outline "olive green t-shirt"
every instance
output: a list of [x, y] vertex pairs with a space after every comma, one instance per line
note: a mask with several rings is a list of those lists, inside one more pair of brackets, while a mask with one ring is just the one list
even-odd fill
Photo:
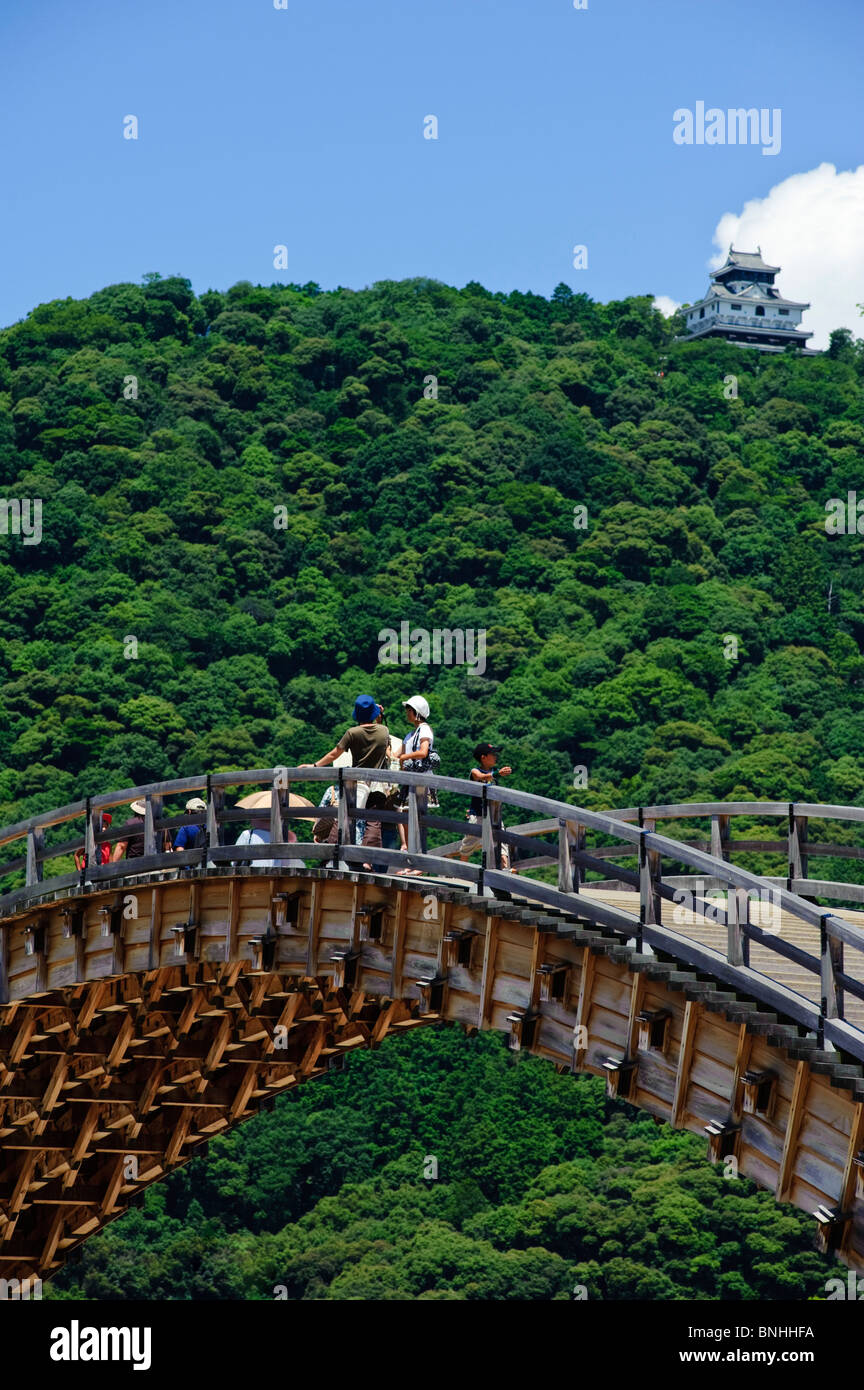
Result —
[[382, 724], [361, 724], [348, 729], [339, 741], [337, 747], [342, 751], [350, 751], [354, 767], [383, 768], [387, 762], [387, 751], [390, 737], [388, 728]]

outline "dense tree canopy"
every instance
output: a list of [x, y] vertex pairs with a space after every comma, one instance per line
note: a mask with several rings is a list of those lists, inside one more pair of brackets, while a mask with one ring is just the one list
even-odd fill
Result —
[[51, 1297], [209, 1299], [703, 1299], [757, 1300], [826, 1298], [825, 1282], [839, 1271], [812, 1248], [812, 1220], [706, 1165], [703, 1144], [605, 1098], [601, 1081], [558, 1075], [549, 1064], [523, 1054], [516, 1062], [497, 1036], [447, 1028], [386, 1042], [378, 1052], [353, 1055], [346, 1071], [278, 1101], [274, 1111], [211, 1144], [210, 1154], [147, 1191], [145, 1203], [84, 1245], [51, 1286]]

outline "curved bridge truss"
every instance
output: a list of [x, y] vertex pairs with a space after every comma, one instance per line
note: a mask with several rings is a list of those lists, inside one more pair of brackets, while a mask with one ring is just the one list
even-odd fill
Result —
[[[49, 1277], [80, 1242], [139, 1199], [145, 1186], [206, 1149], [209, 1138], [271, 1106], [280, 1093], [343, 1064], [347, 1053], [397, 1032], [447, 1021], [505, 1031], [513, 1049], [528, 1048], [564, 1069], [606, 1076], [607, 1089], [672, 1124], [708, 1134], [709, 1155], [813, 1214], [817, 1244], [864, 1268], [864, 914], [815, 902], [862, 903], [864, 886], [808, 877], [808, 858], [863, 859], [864, 846], [853, 842], [864, 813], [860, 808], [779, 803], [691, 804], [596, 812], [493, 786], [484, 788], [480, 864], [455, 861], [456, 840], [429, 848], [425, 841], [466, 829], [458, 814], [477, 784], [449, 778], [434, 779], [455, 815], [425, 813], [426, 776], [342, 769], [331, 810], [294, 805], [289, 786], [332, 781], [332, 769], [282, 768], [191, 778], [94, 797], [0, 830], [0, 880], [13, 885], [0, 896], [0, 1278]], [[406, 826], [409, 853], [356, 846], [353, 784], [361, 779], [406, 785], [407, 809], [374, 815]], [[139, 798], [146, 802], [144, 857], [97, 867], [97, 846], [127, 838], [123, 827], [101, 832], [101, 812]], [[271, 844], [239, 848], [226, 841], [249, 813], [227, 807], [229, 792], [253, 784], [271, 786]], [[204, 791], [208, 805], [205, 847], [178, 853], [162, 853], [163, 833], [195, 818], [166, 814], [165, 801]], [[731, 823], [743, 817], [779, 820], [785, 833], [775, 839], [731, 839]], [[732, 862], [738, 852], [782, 856], [783, 875], [759, 877]], [[702, 838], [673, 838], [656, 828], [662, 822], [695, 821]], [[336, 844], [312, 843], [311, 822], [335, 818]], [[618, 860], [615, 880], [585, 881]], [[845, 822], [836, 844], [822, 837], [832, 821]], [[81, 872], [67, 868], [76, 848], [86, 855]], [[522, 820], [502, 829], [501, 805]], [[499, 867], [506, 842], [517, 872]], [[289, 857], [315, 867], [279, 867]]]

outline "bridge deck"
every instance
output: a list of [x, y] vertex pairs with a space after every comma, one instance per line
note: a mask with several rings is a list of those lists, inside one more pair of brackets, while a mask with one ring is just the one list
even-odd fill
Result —
[[[753, 941], [750, 947], [750, 966], [818, 1005], [820, 994], [819, 976], [808, 971], [796, 962], [784, 959], [760, 944]], [[668, 902], [662, 904], [662, 924], [723, 953], [726, 949], [727, 930], [684, 906]], [[818, 958], [820, 954], [820, 933], [817, 927], [801, 921], [788, 912], [778, 909], [773, 932], [780, 940], [797, 947]], [[580, 890], [596, 901], [635, 914], [639, 913], [639, 895], [634, 892], [592, 887], [589, 883]], [[847, 994], [845, 1001], [844, 1016], [849, 1023], [864, 1030], [864, 1002]], [[845, 967], [847, 973], [864, 984], [864, 958], [852, 953]], [[864, 929], [864, 913], [850, 909], [832, 909], [832, 915]]]

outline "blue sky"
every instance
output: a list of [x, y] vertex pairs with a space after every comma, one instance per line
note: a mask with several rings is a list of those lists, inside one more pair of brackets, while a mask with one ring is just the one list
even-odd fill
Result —
[[[694, 300], [704, 291], [716, 223], [783, 181], [828, 162], [840, 172], [864, 164], [860, 70], [864, 24], [863, 0], [589, 0], [585, 11], [564, 0], [289, 0], [282, 11], [269, 0], [3, 0], [0, 16], [0, 123], [2, 150], [0, 325], [19, 319], [35, 304], [155, 272], [187, 275], [198, 292], [238, 281], [310, 280], [359, 288], [379, 279], [426, 275], [459, 285], [475, 279], [494, 290], [529, 289], [548, 295], [559, 280], [602, 300], [643, 292]], [[782, 147], [773, 157], [751, 146], [677, 146], [672, 139], [674, 110], [707, 106], [782, 109]], [[123, 139], [123, 117], [134, 113], [140, 121], [138, 141]], [[572, 268], [572, 246], [588, 246], [588, 269]], [[423, 139], [424, 116], [438, 116], [439, 140]], [[288, 270], [272, 267], [276, 244], [288, 246]], [[812, 285], [795, 283], [786, 290], [813, 299]]]

